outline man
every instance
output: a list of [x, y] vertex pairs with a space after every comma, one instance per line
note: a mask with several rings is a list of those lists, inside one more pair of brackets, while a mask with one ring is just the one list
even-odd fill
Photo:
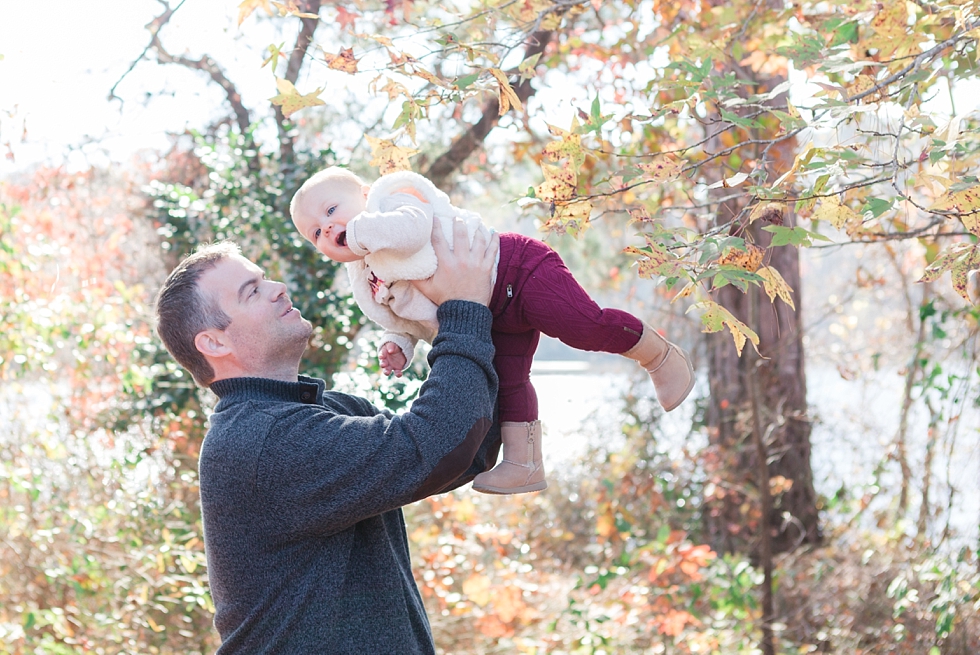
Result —
[[488, 437], [497, 389], [490, 332], [490, 279], [499, 240], [478, 236], [470, 248], [462, 222], [456, 224], [452, 251], [437, 226], [432, 237], [441, 264], [433, 277], [417, 284], [439, 307], [439, 331], [429, 355], [431, 372], [410, 412], [394, 416], [357, 397], [324, 390], [324, 381], [298, 375], [312, 326], [291, 304], [283, 284], [265, 279], [261, 270], [227, 242], [205, 247], [183, 261], [170, 275], [157, 299], [158, 331], [168, 350], [195, 378], [219, 397], [200, 455], [200, 489], [209, 580], [216, 608], [215, 623], [223, 641], [218, 653], [435, 653], [431, 632], [412, 570], [401, 505], [459, 486], [494, 464], [499, 446], [499, 431]]

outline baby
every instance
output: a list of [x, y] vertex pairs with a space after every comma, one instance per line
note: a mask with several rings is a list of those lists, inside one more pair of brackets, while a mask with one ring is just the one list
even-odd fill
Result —
[[[491, 335], [495, 350], [494, 365], [499, 377], [498, 401], [503, 451], [502, 462], [474, 479], [473, 488], [484, 493], [513, 494], [543, 490], [547, 485], [542, 461], [541, 433], [536, 394], [529, 377], [533, 356], [542, 332], [580, 350], [615, 353], [636, 361], [650, 374], [661, 406], [670, 412], [686, 398], [695, 383], [689, 355], [634, 316], [621, 310], [600, 308], [578, 284], [555, 251], [541, 241], [513, 233], [502, 233], [490, 304], [493, 319]], [[452, 235], [452, 221], [458, 218], [465, 222], [471, 242], [477, 230], [486, 230], [479, 215], [454, 207], [447, 196], [422, 175], [404, 171], [385, 175], [369, 186], [347, 169], [332, 166], [310, 177], [291, 199], [290, 211], [295, 228], [327, 258], [346, 264], [356, 302], [366, 315], [386, 329], [379, 348], [379, 360], [384, 373], [399, 375], [414, 357], [414, 348], [419, 338], [430, 343], [437, 333], [436, 306], [410, 282], [427, 278], [435, 272], [438, 263], [431, 242], [433, 220], [440, 220], [444, 234]]]

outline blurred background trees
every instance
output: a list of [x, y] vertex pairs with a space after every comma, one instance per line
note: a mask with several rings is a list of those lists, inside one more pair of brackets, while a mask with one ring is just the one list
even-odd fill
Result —
[[[703, 379], [690, 425], [679, 431], [661, 417], [642, 386], [623, 395], [621, 422], [583, 426], [594, 448], [546, 494], [494, 500], [463, 491], [411, 507], [410, 530], [438, 645], [445, 652], [776, 652], [973, 653], [979, 648], [977, 533], [959, 534], [949, 516], [978, 489], [959, 484], [950, 471], [976, 460], [978, 439], [975, 282], [978, 226], [976, 75], [978, 12], [974, 2], [797, 3], [526, 0], [487, 3], [243, 1], [232, 28], [249, 63], [220, 60], [208, 42], [171, 50], [169, 26], [185, 3], [163, 3], [147, 26], [146, 48], [110, 93], [153, 66], [180, 67], [219, 92], [224, 111], [174, 139], [171, 150], [118, 170], [41, 168], [0, 184], [0, 243], [4, 448], [0, 473], [0, 643], [6, 652], [206, 652], [215, 648], [196, 497], [196, 459], [212, 400], [172, 363], [151, 332], [152, 295], [166, 271], [201, 242], [228, 237], [290, 290], [291, 299], [316, 326], [304, 369], [397, 409], [409, 401], [424, 370], [396, 382], [379, 379], [364, 324], [334, 264], [323, 260], [291, 231], [287, 201], [309, 173], [331, 164], [347, 165], [368, 178], [405, 167], [422, 172], [497, 228], [533, 231], [557, 248], [589, 288], [632, 309], [696, 352]], [[817, 494], [815, 471], [842, 465], [830, 445], [825, 463], [812, 461], [813, 395], [812, 371], [849, 381], [900, 374], [900, 393], [883, 406], [896, 417], [894, 434], [864, 434], [869, 476]], [[239, 84], [256, 73], [268, 76], [268, 101], [247, 104]]]

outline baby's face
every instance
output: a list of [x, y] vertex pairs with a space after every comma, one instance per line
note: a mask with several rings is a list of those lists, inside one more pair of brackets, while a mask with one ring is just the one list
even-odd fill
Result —
[[352, 252], [347, 245], [346, 234], [347, 223], [365, 209], [367, 187], [360, 187], [356, 184], [328, 180], [306, 192], [298, 205], [293, 221], [300, 233], [316, 247], [318, 251], [333, 261], [345, 263], [363, 259]]

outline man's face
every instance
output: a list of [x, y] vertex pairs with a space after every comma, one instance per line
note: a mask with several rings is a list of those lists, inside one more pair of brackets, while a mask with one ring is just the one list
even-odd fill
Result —
[[231, 322], [223, 332], [238, 361], [256, 375], [282, 364], [298, 363], [307, 345], [313, 327], [291, 303], [283, 283], [266, 280], [261, 269], [245, 258], [237, 255], [221, 260], [215, 267], [203, 273], [198, 283], [201, 293], [206, 297], [214, 298], [223, 312], [230, 317]]
[[324, 255], [333, 261], [346, 263], [362, 259], [348, 248], [346, 237], [346, 227], [348, 222], [364, 210], [366, 203], [366, 190], [353, 181], [332, 179], [324, 181], [306, 192], [299, 203], [293, 221], [298, 231]]

